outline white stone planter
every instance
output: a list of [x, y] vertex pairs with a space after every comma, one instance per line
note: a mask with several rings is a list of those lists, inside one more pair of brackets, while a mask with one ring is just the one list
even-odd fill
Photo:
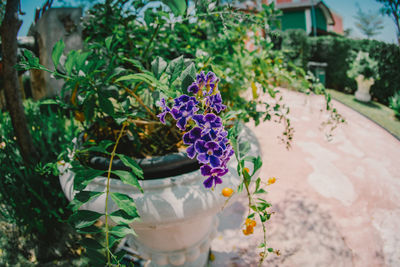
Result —
[[[203, 183], [204, 179], [199, 170], [176, 176], [167, 178], [139, 181], [145, 193], [140, 193], [137, 189], [127, 185], [116, 179], [110, 179], [110, 191], [124, 193], [133, 198], [136, 204], [141, 220], [130, 225], [138, 235], [128, 237], [128, 242], [133, 249], [138, 251], [143, 258], [152, 260], [149, 266], [187, 266], [200, 267], [207, 264], [210, 241], [214, 238], [218, 222], [216, 215], [225, 204], [226, 198], [221, 195], [222, 188], [227, 187], [236, 188], [241, 182], [236, 170], [236, 160], [232, 159], [229, 163], [230, 172], [223, 177], [223, 185], [218, 185], [215, 191], [204, 188]], [[67, 164], [61, 167], [60, 183], [67, 198], [71, 201], [74, 196], [73, 183], [74, 173], [69, 170]], [[82, 208], [104, 213], [105, 201], [105, 193], [98, 198], [86, 204]], [[255, 155], [260, 153], [259, 145], [255, 136], [249, 129], [245, 127], [243, 137], [251, 142], [251, 152]], [[91, 182], [85, 190], [98, 191], [105, 191], [106, 177], [98, 177]], [[118, 208], [110, 198], [109, 206], [111, 212]], [[251, 172], [252, 166], [249, 166]]]
[[367, 79], [362, 75], [360, 75], [356, 77], [357, 85], [357, 90], [355, 93], [355, 98], [360, 101], [365, 102], [369, 102], [371, 99], [370, 92], [369, 94], [370, 88], [374, 83], [374, 79], [370, 78], [371, 79]]

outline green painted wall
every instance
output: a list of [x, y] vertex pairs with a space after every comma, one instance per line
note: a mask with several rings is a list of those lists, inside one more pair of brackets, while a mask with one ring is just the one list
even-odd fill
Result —
[[304, 10], [302, 11], [287, 11], [283, 13], [282, 20], [282, 29], [283, 31], [289, 29], [301, 29], [306, 30], [306, 25], [305, 12]]
[[327, 25], [325, 17], [322, 11], [318, 8], [316, 8], [315, 11], [316, 20], [317, 28], [322, 30], [327, 31]]

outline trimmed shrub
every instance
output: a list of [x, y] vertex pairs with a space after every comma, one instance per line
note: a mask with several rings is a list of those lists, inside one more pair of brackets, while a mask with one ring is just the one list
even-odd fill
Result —
[[372, 59], [378, 62], [378, 75], [380, 79], [376, 80], [370, 91], [372, 98], [385, 105], [389, 105], [389, 99], [394, 93], [400, 89], [400, 48], [396, 45], [374, 40], [355, 40], [340, 36], [325, 36], [304, 38], [304, 31], [300, 30], [291, 30], [282, 34], [282, 50], [286, 49], [290, 46], [292, 51], [286, 54], [289, 60], [296, 62], [302, 62], [298, 66], [305, 68], [308, 61], [324, 62], [328, 63], [326, 74], [326, 87], [349, 93], [353, 93], [357, 90], [357, 85], [354, 79], [348, 77], [347, 72], [350, 68], [350, 64], [355, 58], [356, 52], [361, 51], [367, 52]]

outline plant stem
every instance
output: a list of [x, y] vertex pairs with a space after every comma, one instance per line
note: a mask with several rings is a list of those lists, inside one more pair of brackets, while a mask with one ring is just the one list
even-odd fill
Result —
[[115, 156], [116, 149], [121, 138], [125, 128], [128, 124], [124, 123], [119, 135], [114, 146], [112, 151], [108, 170], [107, 177], [106, 197], [105, 208], [105, 223], [106, 241], [107, 261], [107, 266], [111, 266], [111, 261], [109, 245], [109, 235], [108, 214], [108, 203], [109, 195], [110, 183], [110, 179], [112, 167], [112, 163]]
[[156, 115], [150, 110], [150, 108], [145, 105], [141, 98], [137, 95], [131, 90], [125, 86], [124, 86], [120, 83], [119, 83], [124, 89], [127, 92], [135, 98], [142, 107], [146, 109], [146, 110], [154, 119], [158, 119]]
[[159, 24], [157, 24], [156, 28], [146, 48], [143, 54], [142, 59], [146, 59], [147, 58], [147, 54], [152, 43], [154, 39], [158, 32], [161, 25]]

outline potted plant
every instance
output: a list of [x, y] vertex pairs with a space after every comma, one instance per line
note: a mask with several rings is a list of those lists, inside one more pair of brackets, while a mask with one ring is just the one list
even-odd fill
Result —
[[370, 93], [370, 88], [374, 83], [376, 79], [379, 79], [378, 72], [378, 65], [376, 61], [370, 58], [368, 52], [359, 51], [356, 55], [354, 60], [350, 64], [350, 68], [347, 73], [349, 77], [355, 79], [357, 82], [357, 90], [355, 94], [356, 99], [363, 102], [369, 102], [371, 99]]
[[[237, 21], [237, 17], [226, 17], [216, 20], [221, 26], [214, 34], [221, 39], [211, 45], [204, 36], [204, 31], [211, 35], [214, 29], [201, 18], [206, 15], [211, 18], [233, 13], [223, 9], [197, 15], [198, 22], [189, 18], [180, 23], [173, 19], [168, 21], [168, 17], [181, 16], [186, 11], [171, 3], [178, 2], [185, 7], [184, 1], [172, 1], [168, 4], [171, 11], [148, 9], [145, 13], [144, 21], [128, 19], [118, 22], [126, 26], [115, 25], [115, 33], [105, 38], [97, 36], [86, 44], [86, 51], [71, 51], [61, 65], [60, 60], [64, 47], [62, 40], [55, 45], [52, 55], [55, 71], [45, 67], [27, 50], [19, 67], [26, 69], [33, 68], [51, 72], [54, 77], [64, 79], [65, 83], [58, 104], [75, 112], [75, 119], [81, 123], [82, 134], [76, 138], [69, 151], [61, 155], [64, 162], [60, 169], [60, 181], [74, 213], [69, 220], [80, 233], [88, 235], [82, 242], [94, 264], [105, 265], [119, 264], [123, 253], [114, 253], [112, 249], [117, 242], [129, 234], [132, 238], [130, 244], [140, 251], [142, 257], [152, 259], [152, 266], [202, 266], [206, 263], [209, 244], [215, 230], [216, 214], [229, 198], [242, 191], [246, 192], [249, 199], [249, 213], [243, 225], [245, 235], [251, 234], [257, 222], [266, 233], [265, 223], [270, 219], [269, 203], [260, 196], [266, 192], [263, 186], [274, 182], [263, 183], [257, 174], [261, 166], [260, 150], [255, 137], [241, 122], [277, 119], [284, 122], [285, 128], [284, 140], [288, 146], [292, 137], [290, 122], [286, 117], [288, 109], [283, 104], [275, 83], [282, 79], [300, 79], [298, 74], [286, 71], [281, 55], [272, 51], [268, 38], [256, 38], [256, 43], [267, 50], [247, 51], [244, 47], [245, 30], [235, 26], [227, 35], [225, 27], [228, 20]], [[179, 38], [187, 37], [188, 23], [198, 25], [190, 40], [203, 50], [190, 51], [192, 46], [163, 46], [163, 41], [156, 41], [158, 34], [168, 39], [173, 33]], [[252, 26], [255, 20], [265, 24], [273, 8], [264, 6], [264, 12], [256, 16], [239, 12], [243, 24], [248, 17]], [[269, 252], [278, 252], [268, 246], [265, 235], [261, 248], [260, 265]], [[247, 101], [240, 98], [240, 91], [248, 88], [249, 84], [252, 98]], [[192, 57], [180, 56], [169, 59], [159, 56], [171, 51]], [[105, 235], [105, 242], [99, 242], [90, 236], [100, 232]], [[121, 12], [122, 8], [98, 9], [102, 12]], [[104, 228], [98, 227], [96, 222], [103, 218]], [[328, 99], [327, 108], [337, 115]], [[311, 86], [305, 78], [301, 84], [306, 87]], [[94, 18], [108, 19], [107, 15]], [[158, 51], [150, 56], [150, 51]], [[109, 16], [114, 19], [120, 16]]]

